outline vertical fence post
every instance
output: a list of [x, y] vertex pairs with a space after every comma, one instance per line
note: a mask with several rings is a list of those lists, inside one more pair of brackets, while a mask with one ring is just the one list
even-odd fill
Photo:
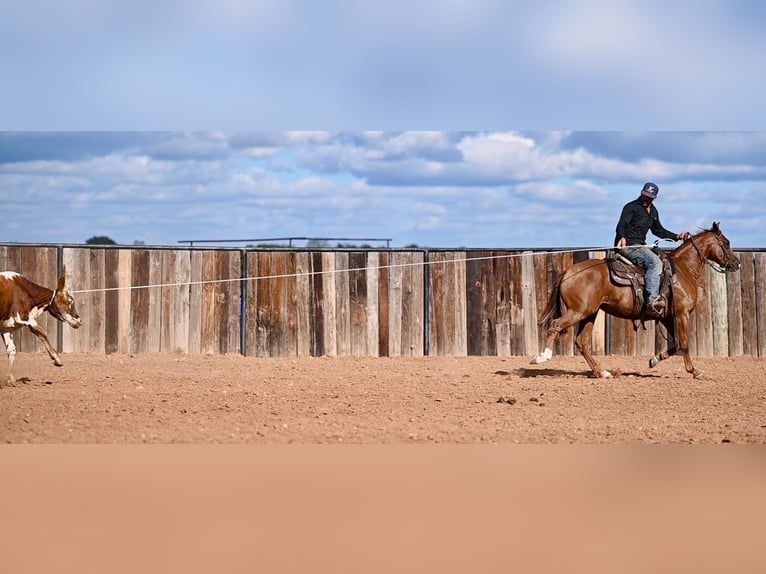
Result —
[[239, 317], [240, 339], [240, 354], [246, 357], [247, 345], [247, 326], [248, 322], [247, 309], [247, 298], [248, 292], [247, 285], [248, 281], [247, 274], [247, 253], [246, 249], [240, 249], [240, 294]]
[[423, 268], [423, 286], [424, 291], [423, 304], [423, 352], [424, 356], [429, 356], [430, 352], [430, 339], [429, 335], [430, 327], [430, 316], [429, 312], [430, 306], [431, 293], [429, 277], [430, 277], [429, 268], [429, 250], [423, 250], [424, 257]]
[[[60, 321], [55, 321], [56, 325], [57, 340], [56, 343], [56, 349], [58, 353], [63, 353], [63, 345], [62, 341], [64, 332], [63, 327], [63, 323]], [[60, 277], [63, 272], [63, 245], [60, 244], [56, 246], [57, 254], [57, 271], [56, 278]], [[57, 287], [53, 286], [54, 290]]]

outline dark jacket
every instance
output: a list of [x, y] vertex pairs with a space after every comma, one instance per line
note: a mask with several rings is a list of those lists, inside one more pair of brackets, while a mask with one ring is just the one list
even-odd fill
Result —
[[614, 242], [615, 246], [621, 238], [625, 236], [627, 245], [642, 245], [646, 243], [647, 232], [651, 230], [656, 237], [667, 239], [676, 240], [678, 235], [664, 228], [660, 221], [656, 207], [652, 204], [649, 211], [641, 204], [640, 197], [624, 206], [616, 228], [616, 236]]

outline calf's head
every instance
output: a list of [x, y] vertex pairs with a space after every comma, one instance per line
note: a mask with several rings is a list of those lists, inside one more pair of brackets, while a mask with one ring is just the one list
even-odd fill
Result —
[[77, 313], [74, 300], [66, 288], [65, 281], [65, 272], [60, 277], [51, 303], [48, 308], [49, 312], [57, 319], [67, 324], [76, 329], [81, 326], [81, 319]]

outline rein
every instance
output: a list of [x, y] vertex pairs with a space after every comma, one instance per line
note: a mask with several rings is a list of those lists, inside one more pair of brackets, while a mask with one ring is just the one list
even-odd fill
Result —
[[[703, 263], [707, 263], [713, 270], [719, 273], [725, 273], [728, 271], [723, 267], [722, 267], [717, 263], [707, 258], [701, 251], [701, 250], [695, 242], [693, 237], [690, 235], [689, 239], [691, 243], [694, 247], [697, 252]], [[724, 253], [725, 255], [725, 251], [721, 245], [720, 240], [716, 238]]]

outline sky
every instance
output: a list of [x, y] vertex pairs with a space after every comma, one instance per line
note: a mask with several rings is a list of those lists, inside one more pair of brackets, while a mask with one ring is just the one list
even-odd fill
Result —
[[[716, 220], [736, 247], [765, 247], [766, 183], [766, 132], [529, 132], [377, 131], [181, 132], [0, 132], [0, 199], [3, 203], [4, 220], [0, 242], [82, 243], [94, 235], [105, 235], [122, 244], [175, 245], [184, 240], [243, 240], [282, 237], [389, 238], [393, 247], [531, 247], [604, 246], [612, 244], [615, 225], [624, 204], [638, 197], [643, 181], [654, 181], [661, 189], [656, 204], [663, 224], [672, 231], [707, 229]], [[345, 243], [384, 245], [366, 240]]]
[[766, 116], [763, 111], [766, 5], [756, 0], [535, 0], [392, 0], [385, 2], [273, 0], [33, 1], [0, 4], [0, 199], [3, 203], [0, 242], [80, 243], [103, 234], [122, 244], [174, 245], [190, 239], [247, 239], [288, 236], [390, 238], [392, 246], [521, 248], [611, 245], [620, 209], [650, 180], [660, 185], [657, 207], [666, 228], [693, 231], [718, 222], [735, 247], [764, 247]]

